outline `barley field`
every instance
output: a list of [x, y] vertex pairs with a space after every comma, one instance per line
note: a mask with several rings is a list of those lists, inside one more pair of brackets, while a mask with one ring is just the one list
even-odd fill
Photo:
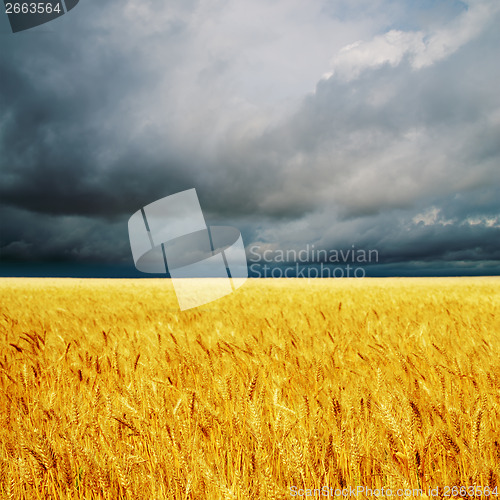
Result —
[[[251, 280], [230, 296], [196, 309], [180, 312], [169, 280], [0, 279], [0, 497], [11, 499], [79, 498], [132, 499], [270, 499], [333, 495], [346, 488], [393, 489], [422, 490], [424, 499], [438, 486], [438, 496], [495, 496], [500, 478], [500, 278], [301, 280]], [[371, 497], [362, 491], [357, 498]]]

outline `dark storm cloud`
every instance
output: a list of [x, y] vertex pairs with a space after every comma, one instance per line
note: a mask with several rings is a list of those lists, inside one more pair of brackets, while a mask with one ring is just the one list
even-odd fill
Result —
[[64, 261], [80, 263], [85, 261], [118, 264], [129, 261], [127, 228], [126, 220], [118, 219], [114, 222], [79, 216], [61, 216], [57, 217], [34, 213], [12, 208], [1, 208], [0, 213], [2, 220], [2, 235], [7, 244], [2, 247], [2, 258], [3, 262], [58, 261]]
[[139, 132], [130, 101], [135, 93], [147, 92], [148, 70], [141, 63], [130, 64], [130, 56], [114, 47], [101, 47], [94, 41], [82, 44], [82, 39], [63, 32], [60, 37], [44, 33], [7, 38], [0, 59], [1, 84], [0, 105], [2, 112], [1, 142], [2, 164], [0, 198], [4, 204], [42, 213], [72, 215], [113, 216], [128, 211], [133, 204], [140, 206], [152, 196], [163, 195], [166, 186], [173, 191], [189, 185], [189, 167], [162, 139], [161, 134], [145, 126]]
[[[126, 221], [138, 208], [169, 194], [196, 186], [207, 219], [240, 227], [246, 243], [296, 249], [313, 242], [324, 248], [358, 247], [377, 248], [385, 264], [474, 262], [478, 265], [498, 261], [500, 162], [500, 99], [497, 91], [500, 69], [496, 61], [500, 42], [496, 4], [486, 0], [439, 8], [435, 19], [427, 3], [418, 16], [392, 2], [371, 2], [370, 16], [362, 14], [366, 2], [312, 2], [306, 9], [301, 2], [251, 3], [174, 2], [166, 4], [109, 1], [99, 6], [87, 0], [71, 13], [52, 23], [52, 31], [4, 37], [0, 61], [0, 202], [2, 259], [6, 261], [65, 260], [72, 262], [130, 262]], [[340, 39], [331, 38], [331, 69], [318, 55], [324, 47], [314, 33], [331, 36], [334, 26]], [[302, 81], [305, 68], [331, 72], [318, 82], [320, 73]], [[399, 22], [401, 29], [386, 32]], [[308, 83], [314, 92], [303, 90]]]

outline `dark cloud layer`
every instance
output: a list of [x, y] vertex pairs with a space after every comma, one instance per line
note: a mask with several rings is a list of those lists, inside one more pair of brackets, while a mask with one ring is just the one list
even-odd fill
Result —
[[[306, 8], [299, 2], [251, 3], [175, 2], [167, 6], [111, 1], [100, 7], [88, 0], [71, 13], [49, 24], [52, 28], [2, 37], [0, 62], [0, 274], [43, 273], [64, 262], [64, 273], [135, 274], [128, 244], [127, 220], [138, 208], [169, 194], [196, 187], [208, 221], [239, 226], [248, 247], [301, 249], [313, 243], [319, 248], [377, 248], [380, 274], [498, 274], [500, 270], [500, 141], [500, 99], [498, 92], [499, 9], [494, 2], [476, 0], [465, 5], [448, 2], [402, 8], [400, 2], [370, 2], [370, 14], [364, 2], [314, 1]], [[324, 77], [306, 74], [322, 64], [321, 43], [310, 33], [329, 34], [333, 25], [339, 34], [331, 38], [330, 62], [323, 62]]]

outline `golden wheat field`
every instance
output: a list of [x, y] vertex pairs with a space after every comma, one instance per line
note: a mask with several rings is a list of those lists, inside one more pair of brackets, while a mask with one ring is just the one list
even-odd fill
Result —
[[0, 497], [12, 499], [73, 498], [202, 499], [259, 499], [349, 496], [355, 488], [360, 499], [390, 488], [393, 494], [424, 495], [453, 496], [495, 496], [500, 478], [500, 278], [450, 278], [444, 279], [250, 280], [234, 294], [200, 308], [180, 312], [169, 280], [0, 279]]

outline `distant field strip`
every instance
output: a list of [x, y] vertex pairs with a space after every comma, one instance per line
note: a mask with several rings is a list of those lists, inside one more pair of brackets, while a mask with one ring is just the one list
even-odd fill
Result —
[[454, 487], [500, 495], [500, 357], [500, 278], [251, 280], [233, 294], [199, 308], [181, 312], [170, 280], [1, 279], [0, 289], [0, 498], [17, 499], [67, 498], [202, 499], [284, 499], [299, 491], [334, 491], [342, 488], [409, 490]]

